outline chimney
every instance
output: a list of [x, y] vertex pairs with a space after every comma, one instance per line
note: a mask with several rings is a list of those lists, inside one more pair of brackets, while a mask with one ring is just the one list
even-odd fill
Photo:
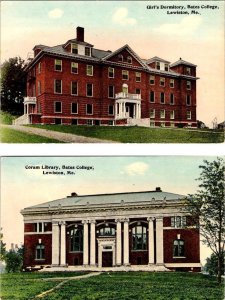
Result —
[[158, 192], [162, 192], [161, 187], [156, 187], [155, 191]]
[[84, 42], [84, 28], [82, 27], [78, 27], [76, 28], [77, 32], [77, 41]]
[[77, 193], [73, 192], [72, 191], [71, 195], [67, 196], [68, 197], [74, 197], [78, 196]]

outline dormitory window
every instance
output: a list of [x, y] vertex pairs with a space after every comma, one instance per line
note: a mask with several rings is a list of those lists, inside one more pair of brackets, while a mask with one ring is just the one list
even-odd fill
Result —
[[151, 109], [150, 112], [150, 118], [155, 118], [155, 109]]
[[88, 97], [92, 97], [93, 95], [93, 84], [87, 84], [86, 89], [86, 94]]
[[173, 88], [174, 88], [174, 79], [170, 79], [170, 87]]
[[173, 105], [174, 105], [174, 94], [171, 93], [170, 96], [170, 104]]
[[186, 67], [186, 73], [187, 75], [191, 75], [191, 68], [190, 67]]
[[71, 95], [78, 95], [78, 83], [74, 81], [72, 81], [71, 84]]
[[151, 91], [150, 94], [150, 102], [153, 103], [155, 102], [155, 95], [154, 91]]
[[38, 72], [40, 75], [41, 71], [41, 62], [39, 62], [38, 67]]
[[38, 81], [38, 95], [42, 94], [41, 93], [41, 83], [42, 82]]
[[162, 91], [160, 94], [160, 102], [161, 104], [165, 104], [165, 95]]
[[108, 114], [110, 115], [114, 115], [114, 106], [113, 105], [109, 105], [108, 108]]
[[167, 64], [165, 64], [165, 71], [169, 71], [169, 65]]
[[91, 56], [91, 51], [89, 47], [85, 47], [85, 56]]
[[108, 77], [110, 78], [114, 78], [114, 68], [110, 67], [108, 69]]
[[91, 104], [87, 104], [86, 107], [86, 114], [91, 115], [93, 114], [93, 105]]
[[141, 95], [141, 89], [140, 88], [136, 88], [135, 93], [139, 95]]
[[165, 118], [165, 110], [160, 110], [160, 118], [163, 119]]
[[191, 120], [191, 111], [187, 111], [187, 119], [190, 120]]
[[133, 227], [132, 230], [132, 249], [135, 250], [146, 250], [147, 248], [147, 231], [146, 227], [137, 225], [138, 226]]
[[170, 112], [170, 119], [174, 119], [175, 118], [175, 114], [174, 110]]
[[186, 216], [173, 216], [175, 217], [171, 217], [171, 227], [179, 228], [187, 226], [186, 225]]
[[129, 78], [129, 71], [125, 70], [122, 70], [122, 79], [124, 80], [128, 80]]
[[87, 65], [86, 70], [86, 74], [89, 76], [93, 76], [93, 66], [91, 65]]
[[173, 245], [173, 257], [184, 257], [184, 241], [182, 240], [174, 240]]
[[123, 55], [119, 54], [121, 55], [118, 55], [118, 58], [120, 62], [123, 62]]
[[161, 77], [160, 78], [160, 86], [165, 86], [165, 78]]
[[189, 90], [191, 90], [191, 81], [187, 81], [186, 83], [188, 91]]
[[55, 85], [54, 87], [55, 93], [57, 93], [61, 94], [62, 92], [62, 80], [56, 80], [54, 81]]
[[159, 70], [160, 70], [160, 62], [156, 62], [156, 69]]
[[71, 65], [71, 73], [78, 74], [78, 63], [72, 62]]
[[191, 97], [192, 96], [188, 95], [186, 97], [186, 105], [191, 105]]
[[41, 222], [37, 222], [39, 223], [35, 223], [34, 226], [34, 231], [37, 232], [43, 232], [43, 223]]
[[108, 97], [110, 98], [114, 98], [114, 86], [109, 85], [111, 86], [108, 87]]
[[36, 246], [36, 254], [35, 256], [36, 260], [43, 260], [45, 257], [45, 248], [43, 244], [40, 244]]
[[71, 46], [71, 52], [74, 54], [78, 54], [78, 45], [73, 43]]
[[139, 72], [137, 72], [135, 73], [136, 77], [136, 82], [141, 82], [141, 73]]
[[150, 84], [153, 85], [155, 84], [155, 76], [151, 75], [150, 78]]
[[131, 64], [132, 62], [132, 57], [128, 56], [127, 58], [127, 62]]
[[55, 104], [55, 113], [61, 113], [62, 111], [62, 102], [58, 101], [56, 101]]
[[62, 71], [62, 60], [55, 59], [55, 71]]
[[77, 252], [82, 252], [83, 250], [83, 233], [82, 229], [78, 228], [72, 228], [70, 231], [70, 251]]
[[71, 102], [71, 113], [73, 114], [77, 114], [78, 112], [78, 103], [73, 102], [72, 104]]

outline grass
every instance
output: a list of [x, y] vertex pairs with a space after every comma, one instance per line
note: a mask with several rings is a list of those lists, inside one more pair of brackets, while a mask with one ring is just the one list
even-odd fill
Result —
[[[170, 272], [160, 273], [154, 272], [150, 273], [146, 272], [120, 272], [112, 273], [104, 273], [98, 276], [88, 278], [79, 280], [70, 280], [58, 289], [50, 293], [41, 299], [46, 300], [126, 300], [130, 299], [143, 300], [151, 299], [154, 300], [206, 300], [223, 300], [223, 285], [218, 285], [215, 277], [210, 277], [205, 275], [194, 273], [176, 273]], [[30, 273], [22, 273], [18, 274], [2, 274], [2, 300], [20, 299], [27, 300], [32, 299], [38, 294], [49, 289], [58, 284], [56, 281], [52, 282], [38, 280], [38, 279], [53, 276], [62, 276], [62, 274]], [[74, 276], [74, 273], [63, 273], [67, 276]]]
[[17, 131], [13, 129], [1, 127], [0, 130], [0, 142], [3, 143], [62, 143], [60, 141], [32, 134]]
[[125, 143], [220, 143], [224, 141], [224, 134], [222, 131], [218, 132], [212, 130], [208, 131], [180, 129], [149, 128], [141, 127], [137, 127], [115, 126], [111, 127], [107, 126], [79, 126], [69, 125], [30, 125], [40, 128], [67, 133], [70, 133], [83, 136], [109, 140]]

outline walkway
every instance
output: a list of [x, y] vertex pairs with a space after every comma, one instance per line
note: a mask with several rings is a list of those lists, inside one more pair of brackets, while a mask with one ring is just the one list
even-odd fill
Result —
[[2, 125], [0, 126], [5, 127], [11, 129], [41, 136], [58, 140], [62, 142], [69, 143], [118, 143], [114, 141], [100, 139], [96, 138], [86, 137], [68, 133], [64, 133], [55, 131], [37, 128], [19, 125]]

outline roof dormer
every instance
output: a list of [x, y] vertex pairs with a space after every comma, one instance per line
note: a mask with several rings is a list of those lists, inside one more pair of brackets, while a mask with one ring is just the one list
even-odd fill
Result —
[[169, 69], [170, 62], [160, 58], [156, 56], [152, 58], [147, 61], [148, 66], [149, 66], [154, 69], [163, 71], [167, 71], [168, 73]]

